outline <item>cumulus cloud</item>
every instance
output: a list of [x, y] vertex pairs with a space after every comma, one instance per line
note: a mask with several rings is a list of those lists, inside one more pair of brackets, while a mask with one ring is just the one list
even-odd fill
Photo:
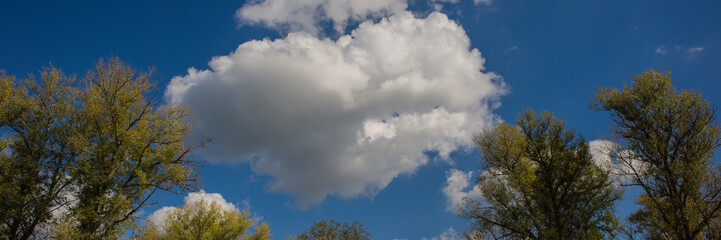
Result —
[[[446, 211], [453, 212], [457, 212], [457, 206], [467, 197], [477, 201], [482, 199], [480, 189], [473, 179], [473, 171], [466, 172], [455, 169], [452, 169], [447, 172], [447, 178], [445, 187], [443, 189], [443, 193], [447, 201], [447, 206]], [[473, 188], [469, 189], [470, 185]]]
[[496, 74], [483, 72], [484, 59], [478, 49], [470, 49], [470, 41], [461, 26], [440, 13], [433, 13], [424, 19], [415, 18], [410, 12], [403, 12], [377, 22], [366, 21], [350, 34], [342, 36], [337, 40], [321, 39], [304, 32], [292, 33], [283, 39], [251, 41], [242, 44], [231, 54], [213, 58], [207, 70], [189, 69], [187, 75], [172, 78], [166, 92], [168, 102], [186, 104], [193, 108], [197, 131], [212, 137], [215, 143], [208, 150], [210, 158], [252, 162], [254, 173], [271, 175], [273, 179], [268, 185], [272, 191], [292, 193], [302, 208], [321, 201], [329, 194], [342, 197], [373, 196], [400, 174], [412, 172], [429, 161], [423, 151], [437, 151], [439, 159], [449, 161], [451, 151], [470, 149], [472, 134], [498, 120], [491, 110], [505, 90], [501, 79]]
[[282, 29], [293, 31], [305, 31], [316, 35], [320, 30], [318, 26], [322, 23], [328, 21], [332, 22], [333, 28], [339, 33], [344, 33], [348, 20], [362, 21], [370, 17], [378, 17], [387, 16], [404, 11], [407, 7], [407, 0], [263, 0], [259, 1], [252, 1], [236, 11], [236, 17], [242, 21], [252, 24], [262, 24], [271, 28]]
[[[203, 201], [207, 204], [214, 202], [216, 202], [222, 210], [239, 211], [237, 207], [233, 204], [228, 202], [218, 193], [207, 193], [201, 189], [199, 192], [190, 193], [184, 198], [184, 202], [185, 206]], [[157, 210], [147, 217], [147, 221], [153, 222], [151, 223], [162, 228], [163, 224], [169, 213], [178, 208], [170, 206], [166, 206]]]

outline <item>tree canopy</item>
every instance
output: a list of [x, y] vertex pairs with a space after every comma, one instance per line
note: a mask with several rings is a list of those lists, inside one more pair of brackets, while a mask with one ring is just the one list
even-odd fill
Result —
[[236, 210], [222, 209], [220, 205], [215, 201], [207, 202], [204, 200], [187, 204], [183, 208], [170, 210], [165, 220], [161, 226], [157, 226], [151, 222], [146, 222], [142, 230], [138, 239], [159, 240], [167, 239], [171, 240], [235, 240], [239, 239], [248, 240], [266, 240], [270, 239], [269, 226], [265, 223], [255, 226], [253, 234], [250, 230], [254, 220], [249, 217], [248, 211], [239, 212]]
[[321, 221], [315, 222], [306, 230], [294, 238], [297, 240], [364, 240], [369, 240], [372, 236], [366, 227], [364, 227], [362, 223], [355, 221], [350, 224], [346, 222], [342, 224], [332, 219], [324, 219]]
[[603, 239], [614, 235], [619, 222], [614, 215], [614, 202], [621, 198], [621, 192], [612, 181], [609, 170], [598, 166], [594, 161], [589, 151], [588, 143], [576, 133], [566, 128], [563, 122], [549, 113], [536, 114], [528, 109], [517, 120], [518, 126], [502, 123], [475, 136], [474, 141], [482, 156], [482, 174], [477, 181], [484, 201], [476, 201], [466, 198], [459, 208], [459, 215], [474, 222], [471, 230], [476, 234], [496, 239]]
[[65, 238], [110, 239], [122, 234], [125, 228], [133, 224], [139, 210], [157, 190], [164, 190], [179, 193], [195, 189], [197, 184], [196, 161], [189, 154], [199, 145], [186, 141], [192, 127], [184, 120], [189, 112], [182, 106], [162, 106], [150, 80], [151, 73], [138, 72], [115, 58], [106, 61], [100, 59], [81, 81], [75, 82], [75, 77], [67, 77], [58, 69], [51, 67], [43, 70], [39, 79], [30, 78], [19, 81], [3, 72], [0, 75], [0, 135], [0, 193], [7, 197], [0, 198], [0, 224], [3, 235], [13, 239], [26, 239], [59, 235]]
[[615, 157], [627, 166], [630, 171], [631, 184], [642, 187], [644, 193], [635, 201], [643, 207], [630, 217], [634, 232], [646, 238], [659, 239], [697, 239], [719, 231], [710, 229], [710, 223], [718, 227], [721, 208], [721, 176], [719, 167], [708, 162], [713, 156], [715, 148], [721, 144], [720, 126], [716, 123], [716, 109], [697, 92], [689, 90], [678, 90], [673, 87], [669, 72], [661, 72], [650, 70], [634, 77], [633, 83], [620, 89], [608, 88], [599, 89], [592, 104], [593, 108], [610, 112], [615, 126], [615, 133], [620, 138], [622, 147]]

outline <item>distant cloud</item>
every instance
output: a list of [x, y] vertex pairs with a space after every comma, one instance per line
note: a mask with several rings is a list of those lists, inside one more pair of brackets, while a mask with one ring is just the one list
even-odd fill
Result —
[[447, 178], [445, 186], [443, 189], [443, 193], [447, 201], [446, 211], [453, 212], [457, 212], [457, 206], [462, 202], [464, 198], [468, 197], [474, 200], [481, 200], [481, 193], [473, 178], [473, 171], [466, 172], [455, 169], [452, 169], [447, 172]]
[[291, 193], [301, 208], [320, 202], [328, 195], [350, 198], [360, 195], [372, 197], [385, 187], [398, 175], [411, 173], [429, 161], [423, 151], [437, 151], [439, 160], [448, 161], [451, 151], [472, 149], [472, 134], [496, 122], [498, 118], [491, 111], [506, 90], [500, 77], [492, 73], [483, 72], [485, 60], [477, 49], [470, 49], [470, 41], [463, 28], [443, 14], [434, 12], [424, 19], [415, 18], [410, 12], [402, 12], [380, 21], [363, 23], [349, 35], [341, 36], [338, 40], [322, 39], [307, 33], [292, 33], [283, 39], [251, 41], [242, 44], [231, 54], [212, 58], [209, 70], [189, 69], [187, 75], [174, 77], [167, 87], [166, 96], [169, 102], [186, 104], [193, 108], [197, 131], [214, 138], [214, 143], [206, 150], [211, 161], [250, 161], [255, 173], [273, 176], [268, 188], [273, 191]]
[[[201, 189], [199, 192], [189, 193], [184, 199], [184, 205], [187, 206], [191, 204], [196, 203], [203, 201], [207, 204], [210, 204], [215, 201], [222, 210], [239, 211], [239, 209], [233, 204], [228, 202], [218, 193], [207, 193]], [[165, 206], [158, 210], [157, 210], [147, 217], [147, 221], [151, 222], [156, 226], [162, 228], [163, 224], [167, 218], [169, 214], [177, 208], [170, 206]], [[244, 204], [248, 204], [245, 201]]]
[[692, 57], [704, 51], [705, 47], [704, 46], [700, 46], [688, 47], [688, 48], [680, 46], [675, 46], [671, 49], [670, 49], [665, 45], [661, 45], [654, 50], [654, 52], [660, 55], [667, 55], [672, 52], [674, 56], [683, 56], [687, 59]]
[[460, 233], [456, 230], [451, 227], [450, 226], [447, 230], [442, 233], [441, 233], [439, 237], [425, 238], [422, 239], [424, 240], [460, 240], [462, 239]]
[[[458, 3], [461, 1], [459, 0], [431, 0], [431, 2], [448, 3]], [[492, 1], [493, 0], [474, 0], [474, 3], [477, 5], [481, 4], [490, 5]]]
[[660, 45], [662, 46], [657, 47], [654, 52], [661, 55], [666, 55], [668, 54], [668, 50], [666, 46], [664, 45]]
[[320, 31], [319, 24], [326, 21], [331, 21], [334, 29], [339, 33], [345, 33], [345, 28], [349, 20], [362, 21], [367, 19], [371, 16], [380, 17], [387, 16], [404, 11], [407, 7], [407, 0], [262, 0], [258, 1], [252, 1], [236, 11], [236, 17], [242, 22], [252, 24], [261, 24], [271, 28], [287, 30], [291, 32], [298, 31], [305, 31], [315, 35]]
[[[589, 142], [590, 153], [595, 164], [605, 170], [610, 171], [616, 183], [620, 184], [628, 182], [631, 168], [622, 162], [618, 161], [618, 156], [622, 156], [626, 159], [632, 159], [629, 151], [621, 149], [619, 144], [606, 140], [594, 140]], [[475, 181], [472, 171], [465, 172], [457, 169], [452, 169], [447, 172], [445, 187], [442, 190], [447, 202], [446, 211], [457, 212], [457, 206], [466, 197], [470, 198], [477, 201], [482, 201], [483, 199], [479, 188]], [[495, 179], [504, 179], [505, 177], [499, 172], [495, 172], [490, 169], [482, 173], [486, 178], [486, 180]], [[635, 169], [642, 170], [644, 166], [638, 161], [631, 161]]]
[[[643, 163], [637, 160], [634, 156], [631, 151], [623, 149], [618, 143], [606, 140], [598, 139], [589, 142], [590, 152], [595, 163], [605, 170], [610, 171], [615, 180], [619, 184], [624, 184], [629, 182], [633, 173], [632, 169], [636, 169], [636, 171], [644, 171], [645, 168]], [[620, 159], [625, 159], [625, 161], [621, 161]]]
[[703, 51], [704, 51], [705, 48], [702, 46], [697, 46], [695, 47], [691, 47], [686, 50], [686, 56], [688, 57], [692, 57]]

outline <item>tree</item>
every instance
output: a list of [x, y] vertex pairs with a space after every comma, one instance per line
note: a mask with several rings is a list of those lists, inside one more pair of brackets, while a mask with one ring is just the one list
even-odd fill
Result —
[[364, 227], [362, 223], [355, 221], [351, 224], [345, 223], [341, 224], [332, 219], [324, 219], [319, 222], [314, 221], [313, 225], [306, 230], [294, 238], [297, 240], [367, 240], [372, 236], [368, 231], [366, 227]]
[[480, 235], [496, 239], [602, 239], [615, 234], [618, 222], [613, 213], [615, 201], [621, 198], [621, 193], [612, 180], [609, 170], [598, 166], [592, 158], [587, 142], [577, 134], [565, 127], [564, 123], [549, 113], [536, 114], [530, 110], [526, 110], [517, 120], [518, 126], [502, 123], [475, 136], [474, 141], [482, 156], [481, 164], [483, 173], [477, 181], [484, 200], [480, 202], [466, 198], [459, 208], [459, 215], [463, 218], [473, 221], [472, 231], [476, 237]]
[[615, 126], [615, 132], [622, 140], [623, 151], [627, 154], [617, 154], [616, 158], [628, 167], [632, 184], [641, 187], [644, 192], [636, 201], [643, 207], [631, 215], [630, 219], [634, 230], [647, 238], [658, 239], [699, 239], [703, 235], [709, 235], [709, 224], [718, 224], [721, 206], [721, 180], [720, 169], [709, 162], [714, 153], [714, 149], [721, 144], [719, 127], [716, 122], [716, 110], [697, 92], [686, 90], [677, 91], [672, 85], [670, 72], [661, 72], [650, 70], [638, 76], [634, 76], [634, 82], [620, 90], [611, 88], [600, 88], [596, 94], [592, 107], [597, 110], [609, 111]]
[[256, 226], [252, 235], [249, 230], [253, 223], [252, 219], [248, 218], [249, 215], [247, 211], [239, 212], [236, 210], [223, 210], [218, 203], [214, 201], [209, 203], [203, 200], [202, 201], [191, 203], [180, 209], [175, 209], [171, 210], [161, 227], [155, 225], [151, 222], [146, 222], [140, 234], [139, 239], [160, 240], [164, 239], [183, 240], [234, 240], [238, 239], [259, 240], [266, 240], [270, 239], [269, 229], [268, 225], [264, 223]]
[[42, 72], [40, 81], [28, 79], [19, 83], [2, 73], [2, 92], [0, 116], [2, 130], [0, 191], [10, 197], [0, 200], [3, 209], [10, 209], [0, 214], [3, 233], [11, 239], [40, 238], [39, 226], [56, 222], [56, 227], [43, 227], [44, 231], [54, 229], [64, 238], [101, 239], [115, 238], [134, 223], [137, 212], [157, 190], [164, 190], [179, 193], [195, 189], [197, 182], [196, 161], [190, 158], [190, 152], [201, 144], [190, 144], [184, 138], [189, 135], [191, 126], [184, 120], [188, 113], [183, 106], [161, 106], [151, 83], [149, 73], [138, 72], [114, 58], [106, 62], [101, 59], [79, 84], [74, 83], [72, 78], [65, 77], [60, 70], [49, 68]]
[[66, 194], [72, 181], [67, 174], [69, 170], [69, 163], [77, 157], [77, 152], [73, 148], [71, 137], [77, 125], [74, 116], [78, 111], [75, 107], [78, 103], [75, 97], [76, 90], [71, 87], [75, 78], [66, 77], [58, 68], [44, 68], [40, 73], [40, 80], [36, 80], [33, 76], [18, 82], [15, 77], [6, 75], [5, 71], [0, 71], [0, 197], [0, 236], [10, 239], [22, 239], [41, 238], [42, 233], [36, 231], [50, 221], [54, 209], [67, 206]]

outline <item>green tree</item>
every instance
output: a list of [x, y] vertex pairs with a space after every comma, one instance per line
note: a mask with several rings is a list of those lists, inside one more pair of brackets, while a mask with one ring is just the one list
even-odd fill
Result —
[[180, 209], [175, 209], [171, 210], [161, 227], [155, 225], [151, 222], [147, 222], [141, 231], [138, 239], [159, 240], [167, 239], [178, 240], [234, 240], [238, 239], [257, 240], [266, 240], [270, 239], [269, 229], [268, 225], [264, 223], [256, 226], [253, 234], [249, 230], [253, 223], [252, 219], [248, 218], [249, 215], [247, 211], [239, 212], [236, 210], [223, 210], [216, 201], [209, 202], [202, 201], [191, 203]]
[[625, 154], [617, 154], [617, 158], [626, 165], [630, 172], [631, 184], [639, 186], [645, 192], [635, 201], [643, 207], [629, 218], [635, 232], [652, 239], [699, 239], [704, 235], [708, 236], [709, 224], [718, 224], [721, 205], [721, 182], [720, 169], [709, 162], [714, 153], [714, 149], [721, 144], [719, 127], [716, 122], [716, 110], [697, 92], [686, 90], [678, 91], [673, 87], [669, 72], [661, 72], [650, 70], [638, 76], [634, 76], [634, 82], [620, 90], [611, 88], [600, 88], [596, 94], [591, 106], [597, 110], [609, 111], [615, 126], [615, 133], [620, 137]]
[[36, 80], [32, 75], [27, 79], [19, 81], [14, 77], [6, 75], [5, 71], [0, 71], [0, 197], [0, 238], [15, 239], [41, 238], [42, 233], [37, 230], [46, 226], [51, 219], [54, 209], [67, 206], [66, 194], [72, 182], [68, 175], [69, 165], [77, 156], [70, 137], [77, 126], [74, 116], [77, 112], [76, 106], [78, 102], [75, 97], [76, 91], [71, 86], [75, 79], [65, 76], [60, 70], [51, 67], [43, 69], [40, 73], [40, 79]]
[[359, 222], [355, 221], [351, 224], [345, 223], [341, 224], [332, 219], [324, 219], [319, 222], [314, 221], [313, 225], [306, 230], [294, 238], [298, 240], [368, 240], [372, 236], [364, 226]]
[[613, 182], [609, 170], [598, 166], [592, 158], [587, 142], [577, 134], [567, 129], [563, 122], [549, 113], [536, 114], [530, 110], [526, 110], [517, 120], [518, 126], [502, 123], [475, 136], [474, 142], [482, 154], [482, 174], [477, 181], [484, 200], [480, 202], [466, 198], [459, 208], [459, 215], [474, 222], [471, 228], [477, 238], [479, 235], [496, 239], [602, 239], [614, 235], [619, 223], [613, 213], [615, 201], [621, 198], [621, 192]]
[[2, 136], [0, 158], [2, 166], [0, 173], [0, 192], [9, 197], [0, 199], [0, 222], [3, 235], [11, 239], [46, 238], [41, 235], [53, 229], [60, 239], [112, 239], [122, 234], [124, 229], [133, 225], [137, 212], [157, 190], [164, 190], [179, 193], [195, 189], [197, 182], [196, 161], [190, 158], [190, 152], [201, 144], [190, 144], [184, 138], [190, 134], [190, 126], [184, 119], [188, 112], [181, 106], [162, 106], [150, 81], [150, 74], [136, 71], [114, 57], [108, 61], [100, 60], [81, 82], [75, 83], [56, 69], [50, 68], [41, 72], [40, 82], [31, 78], [20, 82], [2, 72], [0, 123]]

